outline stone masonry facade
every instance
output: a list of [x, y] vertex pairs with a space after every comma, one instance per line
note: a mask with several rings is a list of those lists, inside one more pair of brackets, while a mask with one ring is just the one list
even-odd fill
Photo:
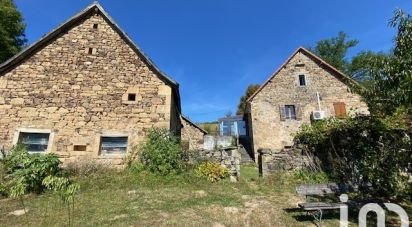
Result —
[[185, 117], [182, 116], [181, 119], [182, 126], [181, 131], [181, 139], [183, 143], [187, 143], [188, 145], [188, 149], [192, 151], [193, 150], [199, 150], [203, 148], [204, 138], [204, 137], [207, 133], [207, 132]]
[[[280, 68], [248, 101], [249, 129], [251, 133], [254, 153], [257, 158], [257, 152], [261, 149], [269, 149], [275, 152], [280, 152], [283, 148], [288, 147], [293, 145], [293, 134], [297, 132], [302, 124], [311, 122], [313, 112], [319, 110], [317, 94], [319, 92], [321, 110], [325, 112], [325, 117], [332, 117], [338, 114], [335, 113], [337, 103], [344, 106], [343, 111], [349, 116], [355, 114], [368, 114], [367, 105], [361, 101], [360, 95], [353, 93], [347, 83], [354, 83], [353, 81], [314, 55], [304, 48], [299, 48]], [[293, 108], [295, 113], [292, 119], [285, 119], [285, 108]], [[300, 75], [304, 75], [305, 85], [301, 87]]]
[[101, 137], [127, 137], [127, 150], [140, 143], [145, 137], [148, 130], [153, 127], [161, 127], [169, 129], [180, 137], [180, 101], [175, 88], [146, 61], [144, 55], [137, 53], [131, 44], [126, 41], [116, 27], [99, 6], [94, 6], [84, 12], [69, 26], [63, 26], [56, 36], [11, 67], [0, 73], [0, 143], [9, 149], [18, 142], [20, 133], [49, 133], [47, 152], [57, 153], [65, 162], [79, 158], [90, 157], [120, 165], [125, 154], [101, 155]]

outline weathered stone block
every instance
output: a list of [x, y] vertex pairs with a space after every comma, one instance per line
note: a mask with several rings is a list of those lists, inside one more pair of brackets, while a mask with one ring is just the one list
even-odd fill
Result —
[[11, 98], [10, 104], [13, 105], [23, 105], [24, 103], [24, 99], [22, 98], [13, 98], [12, 100]]

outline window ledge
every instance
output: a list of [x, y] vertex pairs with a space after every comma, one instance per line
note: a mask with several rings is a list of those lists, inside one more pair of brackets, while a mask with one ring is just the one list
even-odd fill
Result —
[[139, 102], [137, 101], [122, 101], [122, 104], [131, 105], [136, 104]]
[[116, 159], [125, 158], [127, 154], [127, 153], [123, 154], [101, 154], [99, 155], [99, 159]]

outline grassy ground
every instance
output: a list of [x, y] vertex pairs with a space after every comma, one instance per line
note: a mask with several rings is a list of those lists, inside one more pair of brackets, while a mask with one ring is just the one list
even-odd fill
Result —
[[[313, 226], [312, 219], [293, 209], [303, 200], [295, 195], [294, 188], [298, 182], [289, 174], [280, 174], [263, 180], [258, 178], [256, 168], [252, 166], [244, 166], [241, 171], [242, 176], [239, 183], [232, 183], [225, 181], [212, 184], [197, 178], [189, 173], [177, 176], [161, 177], [146, 173], [133, 174], [122, 172], [107, 171], [107, 174], [98, 174], [93, 176], [77, 178], [81, 185], [81, 192], [76, 198], [73, 226], [213, 226], [217, 227], [224, 226]], [[18, 216], [8, 215], [13, 211], [23, 209], [19, 201], [6, 199], [0, 200], [0, 226], [67, 226], [68, 221], [66, 207], [62, 206], [56, 196], [51, 194], [31, 195], [24, 200], [29, 211], [26, 215]], [[328, 216], [324, 226], [338, 226], [339, 214]]]

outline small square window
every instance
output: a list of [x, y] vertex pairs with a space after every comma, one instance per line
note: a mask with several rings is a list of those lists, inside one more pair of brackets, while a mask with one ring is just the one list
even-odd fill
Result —
[[101, 137], [100, 154], [104, 155], [109, 154], [123, 154], [127, 152], [128, 137]]
[[294, 105], [285, 105], [285, 119], [291, 119], [295, 120], [297, 119], [296, 116], [296, 110]]
[[88, 54], [91, 55], [93, 54], [93, 48], [88, 48]]
[[93, 24], [93, 28], [96, 29], [98, 28], [98, 24]]
[[136, 101], [136, 94], [132, 93], [128, 94], [128, 101]]
[[20, 143], [26, 146], [28, 152], [35, 153], [43, 153], [47, 151], [49, 140], [50, 134], [48, 133], [31, 133], [21, 132], [19, 136], [19, 143]]
[[306, 86], [306, 80], [305, 75], [301, 74], [303, 75], [299, 75], [299, 85], [302, 86]]

